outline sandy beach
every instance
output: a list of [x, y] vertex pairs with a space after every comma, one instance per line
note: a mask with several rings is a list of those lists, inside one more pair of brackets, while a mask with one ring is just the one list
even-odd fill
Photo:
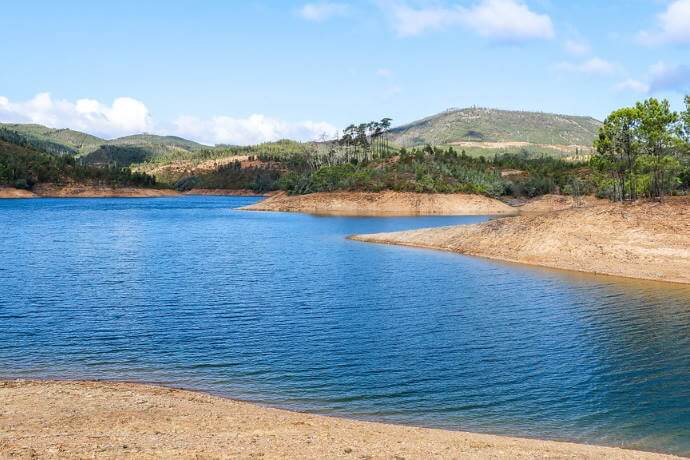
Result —
[[22, 381], [0, 381], [0, 458], [299, 458], [406, 459], [453, 458], [486, 459], [510, 458], [617, 459], [649, 459], [674, 457], [625, 449], [382, 424], [306, 414], [264, 407], [196, 392], [130, 383], [67, 381]]
[[258, 211], [302, 212], [315, 214], [354, 215], [364, 216], [369, 215], [512, 215], [517, 213], [516, 209], [498, 200], [481, 195], [459, 194], [427, 194], [404, 192], [383, 191], [374, 193], [364, 192], [326, 192], [291, 196], [280, 192], [258, 203], [242, 208], [243, 210]]
[[644, 202], [633, 204], [610, 204], [580, 208], [571, 208], [560, 211], [525, 215], [495, 220], [479, 224], [353, 236], [352, 240], [438, 249], [513, 262], [592, 273], [679, 283], [690, 283], [690, 197], [674, 197], [661, 202]]

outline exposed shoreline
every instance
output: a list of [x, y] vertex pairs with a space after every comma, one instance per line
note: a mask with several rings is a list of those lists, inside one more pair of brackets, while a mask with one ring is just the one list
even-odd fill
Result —
[[151, 385], [118, 382], [11, 380], [0, 381], [0, 456], [17, 457], [143, 457], [152, 458], [191, 457], [252, 457], [279, 458], [299, 456], [305, 458], [552, 458], [649, 459], [678, 457], [619, 448], [472, 433], [368, 422], [275, 409], [198, 392]]
[[0, 187], [0, 199], [43, 198], [137, 198], [170, 197], [192, 195], [227, 196], [261, 196], [250, 190], [202, 189], [195, 189], [185, 192], [180, 192], [171, 189], [132, 187], [116, 187], [72, 184], [68, 185], [38, 184], [32, 191], [7, 187]]
[[664, 203], [648, 202], [632, 204], [610, 204], [581, 208], [572, 208], [559, 211], [524, 215], [477, 224], [365, 235], [354, 235], [348, 238], [359, 241], [444, 250], [510, 262], [589, 273], [686, 284], [690, 284], [690, 198], [669, 198]]
[[323, 192], [304, 195], [288, 195], [283, 192], [275, 194], [264, 200], [239, 209], [250, 211], [300, 212], [313, 214], [355, 216], [377, 216], [381, 215], [398, 216], [429, 215], [513, 215], [518, 213], [517, 209], [498, 200], [481, 195], [465, 194], [430, 194], [406, 192], [384, 191], [380, 192]]

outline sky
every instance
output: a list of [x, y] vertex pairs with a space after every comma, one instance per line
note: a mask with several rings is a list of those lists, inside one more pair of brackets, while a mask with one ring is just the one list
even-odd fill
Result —
[[4, 3], [0, 12], [0, 122], [31, 122], [58, 128], [72, 128], [108, 138], [143, 132], [177, 135], [208, 144], [251, 144], [283, 138], [307, 140], [333, 136], [347, 124], [391, 117], [400, 125], [450, 108], [476, 106], [594, 116], [601, 120], [611, 111], [649, 97], [668, 98], [675, 109], [682, 109], [682, 95], [690, 92], [690, 0], [395, 0], [313, 1], [165, 0], [101, 2], [74, 0], [66, 2], [24, 0]]

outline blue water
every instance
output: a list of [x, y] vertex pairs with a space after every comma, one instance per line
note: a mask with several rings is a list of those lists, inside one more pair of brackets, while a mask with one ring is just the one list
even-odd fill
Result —
[[483, 217], [350, 218], [234, 211], [256, 199], [215, 196], [152, 199], [70, 199], [0, 200], [0, 377], [92, 378], [144, 381], [205, 390], [222, 395], [311, 412], [455, 429], [568, 440], [690, 454], [690, 287], [593, 276], [508, 264], [436, 251], [369, 244], [345, 240], [348, 234], [476, 222]]

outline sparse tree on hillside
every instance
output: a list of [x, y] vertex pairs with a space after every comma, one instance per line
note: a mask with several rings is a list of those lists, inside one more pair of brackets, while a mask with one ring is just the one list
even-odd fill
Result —
[[609, 115], [600, 130], [599, 137], [594, 143], [598, 154], [593, 163], [596, 169], [611, 174], [613, 181], [613, 193], [616, 200], [637, 199], [637, 190], [635, 172], [635, 165], [639, 152], [639, 146], [636, 137], [636, 131], [639, 125], [639, 110], [635, 108], [625, 108], [616, 111]]
[[672, 192], [683, 182], [680, 177], [683, 167], [680, 160], [687, 145], [687, 131], [686, 112], [679, 114], [671, 110], [668, 101], [651, 98], [632, 107], [616, 110], [606, 119], [595, 142], [596, 154], [591, 161], [593, 169], [610, 177], [599, 181], [599, 190], [615, 200], [635, 199], [642, 195], [659, 199]]

